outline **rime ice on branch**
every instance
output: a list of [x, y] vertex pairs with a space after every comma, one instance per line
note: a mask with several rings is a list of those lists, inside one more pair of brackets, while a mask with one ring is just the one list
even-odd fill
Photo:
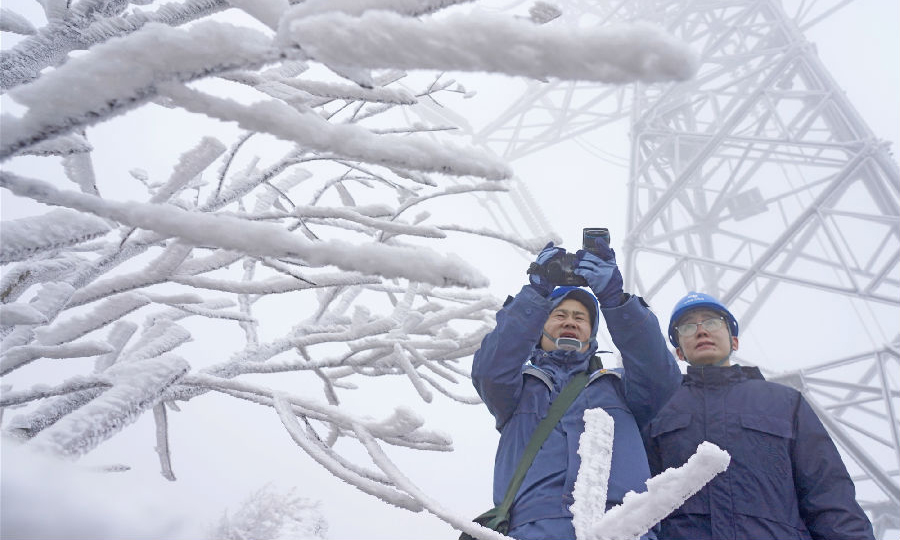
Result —
[[571, 507], [577, 540], [635, 540], [680, 506], [718, 474], [726, 469], [730, 461], [729, 454], [712, 443], [704, 442], [698, 448], [696, 453], [682, 466], [676, 469], [669, 469], [647, 481], [647, 491], [640, 493], [630, 492], [625, 495], [623, 503], [606, 511], [607, 489], [612, 454], [613, 432], [613, 419], [601, 408], [585, 410], [585, 430], [579, 441], [579, 453], [581, 462], [573, 493], [575, 501]]
[[[445, 136], [454, 126], [407, 119], [424, 100], [445, 107], [470, 96], [460, 85], [422, 70], [505, 73], [514, 76], [601, 80], [611, 82], [676, 80], [690, 76], [696, 66], [691, 52], [657, 29], [640, 26], [569, 33], [553, 25], [558, 12], [544, 3], [532, 16], [541, 25], [500, 16], [430, 17], [459, 0], [307, 0], [292, 6], [287, 0], [186, 0], [180, 3], [43, 1], [47, 24], [34, 25], [4, 8], [1, 29], [23, 36], [0, 56], [0, 87], [23, 111], [0, 116], [0, 188], [56, 209], [3, 222], [0, 286], [0, 374], [4, 376], [3, 408], [3, 431], [22, 440], [25, 448], [43, 448], [77, 459], [152, 411], [160, 464], [165, 478], [176, 479], [169, 453], [167, 416], [180, 401], [201, 400], [212, 391], [265, 407], [279, 417], [289, 437], [337, 477], [385, 501], [415, 511], [425, 509], [458, 528], [477, 529], [416, 487], [389, 458], [386, 446], [452, 451], [450, 438], [429, 428], [401, 401], [380, 421], [345, 408], [345, 398], [373, 377], [397, 378], [408, 384], [412, 399], [477, 402], [468, 383], [470, 357], [491, 325], [500, 303], [486, 292], [484, 275], [450, 249], [449, 237], [477, 237], [536, 253], [548, 238], [515, 238], [487, 227], [443, 223], [429, 213], [435, 204], [466, 206], [472, 194], [505, 192], [512, 172], [502, 158]], [[244, 131], [228, 141], [218, 132], [199, 136], [176, 156], [151, 155], [115, 178], [94, 164], [102, 142], [92, 129], [99, 124], [114, 126], [135, 109], [238, 127]], [[38, 375], [58, 361], [80, 366], [78, 358], [94, 359], [84, 374], [47, 384]], [[245, 12], [255, 23], [240, 26], [212, 17], [226, 10]], [[362, 445], [377, 468], [347, 458], [346, 443]], [[522, 62], [507, 52], [530, 43], [535, 61]], [[274, 388], [288, 374], [304, 382], [288, 394]], [[160, 179], [142, 169], [158, 162], [175, 164]], [[271, 311], [271, 305], [290, 305], [290, 326]], [[220, 89], [238, 87], [254, 99], [239, 101]], [[187, 344], [199, 341], [204, 354], [187, 354]], [[618, 62], [627, 47], [640, 61]], [[127, 201], [109, 195], [114, 187], [128, 192]], [[57, 169], [31, 165], [59, 162]]]
[[594, 521], [602, 517], [606, 510], [607, 492], [612, 456], [614, 429], [614, 419], [601, 408], [584, 410], [585, 429], [579, 440], [578, 454], [581, 458], [581, 463], [573, 491], [574, 502], [570, 508], [573, 515], [573, 523], [577, 539], [587, 539]]

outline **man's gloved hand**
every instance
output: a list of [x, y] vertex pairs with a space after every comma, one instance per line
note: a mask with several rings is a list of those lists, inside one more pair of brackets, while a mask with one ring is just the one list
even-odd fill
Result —
[[601, 238], [595, 238], [596, 247], [593, 253], [585, 250], [579, 250], [576, 254], [576, 266], [574, 273], [584, 278], [597, 298], [601, 307], [616, 307], [620, 304], [623, 293], [623, 279], [616, 263], [614, 250]]
[[[534, 265], [543, 266], [551, 260], [559, 257], [566, 252], [564, 249], [559, 247], [555, 247], [552, 241], [545, 246], [536, 259]], [[529, 279], [531, 284], [542, 296], [547, 297], [553, 290], [556, 284], [548, 282], [547, 278], [534, 273], [529, 275]]]

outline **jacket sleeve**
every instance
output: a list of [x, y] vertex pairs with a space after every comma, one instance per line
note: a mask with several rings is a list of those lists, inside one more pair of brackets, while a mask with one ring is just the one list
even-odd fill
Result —
[[836, 447], [820, 420], [807, 401], [800, 395], [795, 420], [795, 440], [792, 455], [794, 478], [800, 514], [813, 538], [824, 540], [874, 540], [872, 525], [856, 500], [855, 487]]
[[622, 305], [612, 308], [603, 308], [602, 311], [613, 342], [621, 354], [625, 373], [623, 379], [626, 401], [636, 420], [639, 428], [643, 429], [665, 404], [681, 384], [682, 376], [675, 360], [668, 348], [657, 318], [640, 297], [630, 296]]
[[516, 408], [523, 386], [522, 367], [540, 338], [541, 331], [549, 313], [551, 303], [527, 284], [520, 292], [496, 314], [496, 327], [482, 339], [481, 347], [474, 353], [472, 372], [472, 381], [477, 392], [495, 418], [498, 431], [509, 420]]

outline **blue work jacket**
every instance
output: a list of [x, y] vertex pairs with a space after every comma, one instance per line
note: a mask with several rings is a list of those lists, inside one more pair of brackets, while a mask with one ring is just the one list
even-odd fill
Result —
[[[645, 491], [649, 470], [640, 430], [656, 413], [678, 387], [680, 376], [676, 363], [668, 349], [655, 316], [638, 297], [631, 296], [621, 307], [601, 309], [614, 343], [622, 354], [624, 369], [598, 370], [590, 375], [590, 381], [541, 448], [528, 472], [511, 509], [509, 536], [525, 540], [535, 538], [561, 540], [576, 538], [569, 507], [574, 501], [573, 488], [580, 464], [579, 439], [584, 429], [583, 413], [587, 409], [601, 407], [614, 419], [614, 440], [606, 508], [620, 504], [628, 491]], [[597, 348], [596, 339], [585, 352], [556, 350], [548, 353], [537, 346], [553, 303], [526, 285], [520, 293], [498, 312], [496, 328], [486, 336], [474, 356], [472, 376], [475, 388], [496, 420], [496, 427], [501, 433], [495, 460], [493, 496], [495, 505], [502, 501], [521, 456], [537, 425], [546, 415], [551, 403], [573, 375], [585, 371]], [[595, 319], [593, 331], [595, 336], [598, 323]]]
[[656, 474], [666, 469], [683, 465], [702, 441], [710, 441], [730, 453], [731, 461], [726, 471], [720, 474], [662, 522], [660, 538], [667, 540], [797, 539], [862, 540], [873, 539], [872, 526], [856, 500], [854, 485], [834, 444], [810, 405], [795, 389], [765, 380], [756, 367], [734, 366], [689, 366], [681, 387], [649, 426], [647, 449], [652, 471]]

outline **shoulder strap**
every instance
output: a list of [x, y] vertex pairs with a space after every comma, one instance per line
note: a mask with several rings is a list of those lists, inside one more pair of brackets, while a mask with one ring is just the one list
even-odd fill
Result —
[[584, 372], [574, 376], [551, 405], [547, 415], [537, 426], [519, 462], [503, 500], [497, 508], [503, 515], [507, 514], [530, 466], [535, 458], [540, 448], [561, 418], [587, 384], [588, 380], [588, 373]]

